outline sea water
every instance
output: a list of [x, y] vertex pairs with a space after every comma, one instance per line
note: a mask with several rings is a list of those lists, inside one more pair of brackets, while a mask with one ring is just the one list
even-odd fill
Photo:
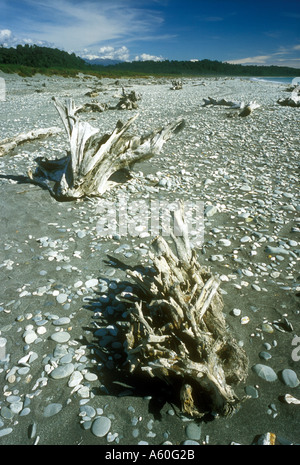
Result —
[[[300, 77], [298, 77], [294, 76], [296, 77], [254, 77], [250, 79], [256, 81], [267, 82], [280, 83], [289, 85], [294, 83], [299, 85], [300, 83]], [[296, 81], [297, 79], [297, 82], [293, 82], [295, 78]], [[299, 76], [300, 76], [300, 69], [299, 71]]]

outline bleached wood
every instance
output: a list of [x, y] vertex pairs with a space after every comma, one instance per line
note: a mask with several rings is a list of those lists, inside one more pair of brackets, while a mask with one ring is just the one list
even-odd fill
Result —
[[206, 413], [215, 413], [226, 415], [233, 413], [240, 401], [233, 389], [233, 385], [245, 380], [248, 370], [248, 360], [244, 351], [237, 343], [227, 326], [223, 312], [223, 301], [219, 291], [220, 281], [208, 270], [198, 263], [195, 251], [190, 249], [188, 237], [184, 232], [186, 225], [184, 220], [182, 207], [172, 214], [177, 220], [177, 235], [172, 234], [175, 250], [175, 254], [167, 242], [161, 237], [156, 238], [153, 245], [155, 253], [149, 253], [155, 272], [154, 276], [128, 270], [128, 274], [133, 277], [145, 297], [132, 308], [130, 328], [126, 336], [127, 346], [127, 363], [131, 372], [138, 370], [152, 377], [157, 377], [163, 380], [176, 391], [180, 400], [181, 411], [193, 417], [200, 418]]
[[34, 141], [32, 140], [42, 139], [51, 136], [55, 135], [61, 132], [61, 129], [57, 127], [52, 127], [50, 128], [43, 128], [30, 131], [26, 133], [22, 133], [12, 138], [7, 138], [0, 141], [0, 156], [4, 156], [13, 150], [18, 146], [27, 142]]
[[[29, 176], [34, 182], [46, 186], [56, 198], [80, 198], [86, 196], [101, 196], [109, 187], [109, 179], [111, 175], [120, 170], [131, 166], [140, 161], [149, 159], [160, 152], [165, 142], [184, 127], [184, 120], [179, 119], [144, 136], [128, 136], [127, 131], [138, 117], [137, 113], [124, 124], [119, 121], [111, 134], [101, 134], [100, 130], [95, 128], [85, 121], [81, 121], [78, 115], [78, 111], [73, 100], [69, 99], [64, 103], [54, 98], [54, 103], [63, 122], [68, 138], [71, 150], [67, 156], [60, 160], [37, 159], [38, 167], [35, 173], [29, 172]], [[53, 187], [50, 183], [55, 182]]]
[[217, 100], [211, 97], [207, 97], [209, 98], [203, 98], [204, 102], [203, 106], [210, 106], [208, 105], [217, 106], [225, 106], [230, 108], [233, 109], [241, 110], [239, 114], [238, 115], [242, 117], [249, 116], [253, 111], [254, 110], [260, 107], [260, 105], [255, 102], [250, 102], [246, 105], [245, 102], [237, 102], [224, 99]]

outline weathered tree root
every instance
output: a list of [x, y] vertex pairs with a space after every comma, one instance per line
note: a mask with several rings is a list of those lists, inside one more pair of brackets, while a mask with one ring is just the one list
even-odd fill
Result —
[[248, 370], [248, 360], [244, 351], [237, 343], [227, 328], [223, 312], [223, 301], [219, 291], [219, 280], [198, 263], [195, 251], [190, 249], [187, 233], [187, 228], [181, 211], [176, 211], [174, 216], [183, 233], [181, 237], [172, 236], [176, 249], [176, 254], [172, 252], [168, 244], [161, 236], [153, 242], [155, 253], [149, 253], [156, 273], [154, 277], [143, 275], [135, 271], [128, 271], [138, 285], [144, 296], [143, 300], [136, 304], [131, 314], [131, 326], [126, 335], [127, 363], [131, 372], [138, 370], [163, 380], [175, 390], [180, 391], [181, 412], [200, 419], [205, 413], [214, 413], [225, 416], [234, 412], [240, 402], [231, 386], [245, 380]]
[[35, 183], [47, 188], [54, 197], [61, 200], [79, 198], [86, 196], [101, 196], [111, 185], [109, 181], [110, 177], [116, 172], [132, 166], [136, 163], [150, 158], [160, 152], [165, 142], [184, 127], [184, 120], [179, 119], [144, 136], [128, 136], [126, 132], [139, 115], [137, 114], [124, 124], [118, 120], [115, 128], [111, 134], [101, 134], [99, 129], [92, 127], [87, 121], [81, 121], [77, 115], [78, 111], [73, 100], [69, 99], [64, 103], [54, 98], [54, 102], [63, 122], [70, 144], [70, 151], [66, 157], [54, 160], [39, 158], [35, 159], [38, 165], [35, 173], [28, 172], [29, 178]]

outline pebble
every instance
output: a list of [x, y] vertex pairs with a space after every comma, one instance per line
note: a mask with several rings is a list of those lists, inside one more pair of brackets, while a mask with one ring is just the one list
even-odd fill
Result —
[[200, 445], [200, 443], [194, 440], [191, 440], [189, 439], [184, 441], [183, 440], [182, 445], [194, 446], [192, 445]]
[[59, 318], [55, 320], [54, 320], [52, 324], [56, 326], [60, 326], [64, 325], [69, 324], [71, 320], [70, 319], [69, 317], [61, 317]]
[[252, 397], [253, 398], [258, 398], [259, 396], [258, 390], [253, 386], [250, 385], [245, 387], [245, 392], [247, 395]]
[[228, 239], [222, 238], [224, 239], [221, 239], [217, 242], [221, 245], [227, 247], [231, 245], [231, 241]]
[[268, 254], [275, 255], [279, 255], [283, 254], [284, 255], [288, 255], [290, 253], [289, 250], [286, 249], [282, 247], [277, 247], [267, 246], [265, 250]]
[[271, 324], [267, 323], [263, 323], [262, 326], [262, 330], [267, 333], [272, 334], [274, 331], [273, 326], [272, 328]]
[[259, 357], [264, 360], [268, 360], [272, 358], [272, 355], [265, 351], [261, 351], [259, 354]]
[[9, 434], [13, 431], [13, 428], [9, 427], [8, 428], [0, 429], [0, 437], [3, 437]]
[[43, 416], [48, 418], [55, 415], [61, 411], [63, 406], [59, 403], [52, 403], [48, 405], [44, 408]]
[[56, 342], [60, 343], [64, 343], [70, 340], [70, 334], [66, 332], [61, 331], [59, 332], [54, 333], [51, 335], [51, 339]]
[[271, 382], [273, 382], [277, 380], [278, 379], [277, 375], [274, 370], [270, 367], [266, 365], [261, 364], [257, 364], [253, 366], [252, 369], [257, 375], [266, 381]]
[[294, 388], [300, 385], [296, 372], [290, 369], [284, 369], [281, 374], [283, 381], [287, 386]]
[[95, 419], [92, 424], [91, 430], [94, 435], [98, 437], [103, 437], [109, 432], [111, 425], [111, 420], [107, 417], [103, 416]]
[[241, 314], [241, 310], [236, 308], [235, 307], [232, 311], [232, 314], [235, 316], [240, 316]]
[[59, 366], [52, 371], [51, 372], [50, 374], [51, 378], [56, 379], [61, 379], [65, 378], [69, 376], [73, 373], [74, 369], [74, 365], [71, 363], [67, 364], [66, 364]]
[[24, 332], [23, 337], [26, 344], [30, 344], [34, 342], [38, 337], [38, 335], [33, 330], [29, 329]]
[[88, 288], [92, 288], [98, 286], [99, 282], [98, 279], [89, 279], [91, 280], [87, 280], [85, 283], [85, 286]]
[[76, 370], [75, 372], [74, 370], [70, 377], [68, 382], [68, 386], [70, 387], [74, 387], [80, 384], [83, 379], [83, 374], [82, 376], [81, 372]]
[[[80, 412], [85, 414], [86, 417], [92, 418], [96, 416], [96, 411], [92, 406], [86, 405], [84, 405], [80, 407]], [[84, 416], [81, 417], [84, 419]]]
[[57, 295], [56, 299], [58, 303], [62, 304], [66, 302], [68, 298], [68, 295], [63, 293], [58, 295]]
[[194, 423], [189, 423], [186, 428], [185, 431], [187, 437], [191, 440], [196, 440], [196, 441], [200, 440], [201, 434], [201, 427], [198, 425]]

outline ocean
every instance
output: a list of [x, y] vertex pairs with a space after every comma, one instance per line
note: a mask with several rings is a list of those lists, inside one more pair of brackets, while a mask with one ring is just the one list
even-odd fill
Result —
[[[256, 81], [269, 82], [287, 84], [292, 84], [294, 79], [298, 81], [294, 83], [300, 85], [300, 77], [253, 77], [253, 78], [250, 79]], [[300, 69], [299, 71], [299, 76], [300, 76]]]

